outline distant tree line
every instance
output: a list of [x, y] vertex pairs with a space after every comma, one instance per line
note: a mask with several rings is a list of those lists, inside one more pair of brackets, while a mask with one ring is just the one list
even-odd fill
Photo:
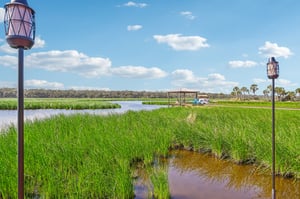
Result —
[[[127, 90], [117, 91], [95, 90], [60, 90], [38, 89], [25, 89], [24, 94], [25, 98], [167, 98], [168, 96], [167, 91], [131, 91]], [[17, 98], [17, 88], [0, 88], [0, 98]], [[200, 93], [199, 91], [199, 95], [204, 94], [208, 95], [210, 99], [229, 99], [233, 97], [229, 94], [217, 93]], [[187, 94], [186, 97], [194, 97], [194, 94], [191, 95]], [[173, 94], [171, 97], [174, 98], [179, 97]]]
[[[231, 95], [236, 97], [237, 98], [242, 100], [251, 99], [257, 99], [262, 97], [265, 99], [269, 100], [271, 99], [272, 89], [272, 85], [270, 85], [265, 89], [263, 91], [263, 96], [256, 96], [256, 91], [259, 89], [257, 84], [252, 84], [249, 89], [246, 87], [242, 87], [240, 88], [236, 86], [237, 87], [234, 87], [231, 93]], [[293, 101], [300, 100], [300, 88], [298, 88], [294, 91], [287, 91], [282, 87], [275, 87], [274, 89], [274, 93], [276, 97], [276, 100], [281, 101]]]

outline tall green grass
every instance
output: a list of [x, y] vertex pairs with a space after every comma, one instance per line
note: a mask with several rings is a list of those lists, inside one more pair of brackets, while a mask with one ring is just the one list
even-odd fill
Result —
[[[167, 155], [170, 148], [178, 146], [183, 146], [196, 151], [209, 151], [219, 157], [224, 158], [230, 158], [239, 163], [255, 163], [261, 165], [268, 170], [271, 164], [271, 110], [265, 109], [217, 107], [183, 108], [178, 107], [174, 108], [163, 108], [158, 110], [134, 112], [130, 111], [121, 115], [116, 114], [105, 116], [81, 114], [68, 116], [60, 115], [40, 121], [26, 122], [25, 129], [25, 186], [27, 198], [39, 197], [44, 198], [133, 198], [134, 193], [133, 186], [133, 166], [136, 161], [142, 161], [146, 168], [152, 168], [155, 158], [160, 155]], [[276, 146], [277, 150], [276, 159], [276, 169], [281, 175], [293, 174], [295, 178], [300, 178], [300, 142], [299, 125], [300, 115], [298, 111], [276, 110]], [[16, 158], [17, 154], [16, 132], [15, 128], [11, 128], [0, 135], [0, 198], [16, 198], [17, 178]], [[153, 187], [152, 194], [159, 198], [167, 197], [167, 178], [165, 170], [158, 170], [154, 167], [150, 174]]]
[[[24, 103], [24, 108], [27, 109], [70, 109], [74, 110], [89, 109], [103, 109], [116, 108], [120, 108], [120, 105], [101, 100], [102, 99], [92, 98], [58, 98], [25, 98]], [[9, 98], [4, 98], [0, 99], [0, 109], [3, 110], [12, 110], [17, 109], [17, 99]]]

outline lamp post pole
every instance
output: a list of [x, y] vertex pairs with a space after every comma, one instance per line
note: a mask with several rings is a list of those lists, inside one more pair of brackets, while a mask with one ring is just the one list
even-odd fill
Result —
[[272, 199], [276, 199], [275, 179], [276, 175], [275, 166], [276, 149], [275, 151], [275, 78], [276, 80], [279, 76], [279, 64], [275, 59], [274, 57], [270, 57], [267, 64], [267, 75], [269, 79], [272, 79]]
[[19, 47], [18, 52], [18, 197], [19, 199], [24, 198], [24, 60], [24, 49]]
[[275, 80], [273, 77], [272, 82], [272, 199], [276, 199], [275, 178], [275, 154], [276, 156], [275, 149], [275, 96], [274, 92], [275, 94], [274, 88], [275, 90]]
[[18, 118], [17, 117], [18, 122], [17, 126], [18, 136], [18, 199], [24, 199], [24, 182], [25, 184], [24, 175], [24, 49], [26, 50], [30, 49], [34, 45], [35, 33], [35, 14], [34, 10], [29, 7], [26, 0], [11, 0], [11, 2], [5, 5], [5, 9], [4, 22], [6, 39], [7, 43], [13, 48], [18, 49], [18, 95], [17, 93], [18, 101], [18, 108], [17, 112]]

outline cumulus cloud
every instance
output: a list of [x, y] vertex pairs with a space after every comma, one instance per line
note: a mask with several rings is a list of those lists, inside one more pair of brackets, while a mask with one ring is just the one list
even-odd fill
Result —
[[31, 89], [36, 88], [53, 89], [64, 89], [64, 84], [57, 82], [49, 82], [45, 80], [39, 80], [34, 79], [30, 80], [27, 80], [23, 83], [25, 83], [25, 87]]
[[180, 51], [187, 50], [191, 51], [200, 50], [198, 49], [209, 47], [209, 44], [206, 43], [206, 38], [205, 38], [198, 36], [183, 36], [180, 34], [170, 34], [166, 35], [154, 35], [153, 38], [159, 43], [165, 43], [167, 44], [175, 50]]
[[[134, 66], [130, 66], [112, 67], [112, 64], [109, 58], [94, 57], [90, 57], [86, 55], [75, 50], [68, 50], [64, 51], [55, 51], [41, 52], [33, 53], [25, 57], [26, 67], [37, 68], [42, 69], [48, 71], [54, 71], [63, 72], [74, 73], [87, 78], [93, 78], [103, 76], [112, 75], [127, 78], [135, 78], [156, 79], [166, 77], [167, 73], [159, 68], [155, 67]], [[17, 64], [17, 56], [4, 55], [6, 56], [0, 56], [0, 61], [1, 65], [7, 67], [16, 68]]]
[[192, 71], [185, 69], [179, 69], [172, 72], [172, 84], [178, 88], [189, 88], [199, 90], [203, 92], [218, 92], [227, 93], [231, 91], [233, 87], [238, 85], [238, 83], [237, 82], [227, 81], [225, 77], [222, 74], [216, 73], [209, 74], [207, 77], [197, 77]]
[[123, 66], [119, 67], [113, 68], [111, 70], [112, 75], [114, 75], [127, 78], [138, 78], [155, 79], [164, 77], [168, 74], [166, 72], [156, 67], [148, 68], [141, 66]]
[[94, 57], [90, 57], [86, 55], [75, 50], [68, 50], [64, 51], [53, 51], [33, 53], [26, 57], [26, 61], [27, 65], [36, 68], [41, 68], [49, 71], [70, 72], [75, 73], [85, 77], [94, 77], [106, 75], [108, 71], [111, 66], [111, 62], [108, 58]]
[[241, 61], [238, 60], [234, 61], [229, 61], [229, 66], [232, 68], [250, 68], [258, 65], [258, 63], [255, 63], [257, 62], [246, 60], [248, 61]]
[[131, 1], [128, 2], [123, 5], [127, 7], [134, 7], [143, 8], [147, 6], [149, 6], [145, 3], [138, 3]]
[[185, 17], [190, 20], [194, 20], [196, 17], [191, 13], [193, 12], [187, 11], [183, 11], [179, 13], [181, 14], [180, 15], [184, 16]]
[[46, 42], [44, 42], [46, 41], [40, 38], [42, 37], [38, 36], [35, 38], [35, 42], [33, 48], [43, 48], [44, 47]]
[[281, 47], [276, 43], [272, 43], [268, 41], [266, 41], [264, 45], [264, 46], [259, 47], [259, 54], [261, 54], [265, 57], [281, 57], [288, 58], [289, 56], [293, 55], [292, 51], [289, 48], [285, 47]]
[[142, 29], [142, 26], [140, 25], [128, 25], [127, 28], [128, 31], [136, 31]]

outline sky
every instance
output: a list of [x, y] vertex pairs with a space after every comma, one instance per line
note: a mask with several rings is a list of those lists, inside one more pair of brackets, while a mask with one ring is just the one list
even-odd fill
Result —
[[[245, 87], [249, 89], [252, 84], [258, 84], [257, 94], [261, 94], [271, 83], [266, 74], [266, 64], [269, 57], [274, 56], [280, 65], [280, 74], [274, 86], [284, 87], [286, 91], [293, 91], [300, 86], [300, 55], [300, 0], [294, 0], [154, 0], [99, 0], [71, 1], [53, 0], [49, 1], [33, 0], [27, 0], [29, 6], [35, 10], [36, 28], [36, 34], [35, 43], [31, 50], [24, 50], [24, 83], [26, 89], [85, 90], [121, 90], [144, 91], [194, 90], [202, 92], [230, 94], [234, 87]], [[6, 41], [3, 22], [4, 14], [4, 5], [10, 1], [1, 0], [0, 17], [0, 75], [0, 88], [17, 88], [18, 50], [9, 47]]]

